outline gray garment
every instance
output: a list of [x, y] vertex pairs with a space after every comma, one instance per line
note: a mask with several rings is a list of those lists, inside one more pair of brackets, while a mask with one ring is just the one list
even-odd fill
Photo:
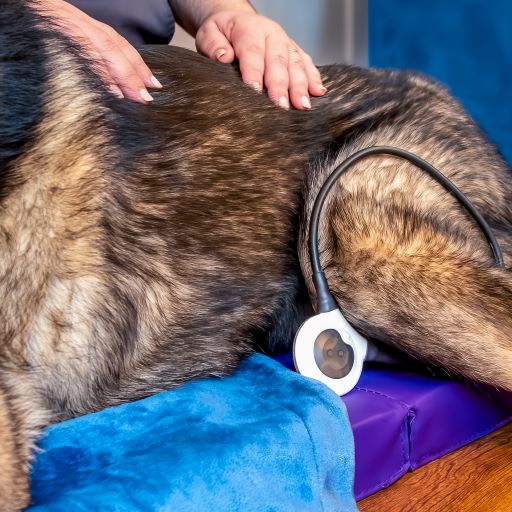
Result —
[[149, 44], [167, 44], [173, 36], [175, 28], [175, 21], [168, 0], [67, 0], [90, 16], [109, 25], [134, 45]]

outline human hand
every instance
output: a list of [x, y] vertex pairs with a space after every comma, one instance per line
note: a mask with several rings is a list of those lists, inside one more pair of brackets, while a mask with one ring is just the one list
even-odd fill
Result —
[[269, 19], [255, 13], [236, 11], [221, 11], [212, 15], [201, 24], [196, 35], [196, 46], [199, 51], [209, 57], [225, 63], [231, 63], [237, 56], [244, 82], [260, 92], [265, 86], [272, 101], [283, 108], [289, 108], [290, 102], [296, 109], [311, 109], [309, 95], [321, 96], [328, 90], [323, 86], [319, 72], [312, 60], [286, 33], [281, 26]]
[[154, 76], [137, 51], [130, 43], [109, 26], [90, 17], [72, 5], [62, 0], [40, 0], [33, 5], [39, 13], [49, 16], [62, 31], [72, 39], [76, 41], [93, 60], [98, 67], [100, 73], [107, 84], [111, 92], [119, 97], [125, 97], [138, 102], [147, 104], [153, 100], [147, 88], [161, 88], [162, 86]]

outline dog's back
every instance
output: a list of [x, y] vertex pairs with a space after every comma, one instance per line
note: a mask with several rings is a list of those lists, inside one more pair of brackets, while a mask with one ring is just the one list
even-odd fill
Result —
[[[169, 388], [191, 378], [229, 373], [262, 337], [274, 344], [288, 344], [307, 304], [300, 267], [310, 286], [305, 226], [317, 190], [338, 159], [366, 145], [393, 144], [416, 152], [448, 174], [498, 230], [509, 262], [510, 182], [507, 167], [454, 100], [439, 86], [417, 75], [363, 70], [340, 66], [322, 69], [331, 92], [315, 102], [313, 112], [283, 112], [242, 84], [235, 69], [171, 48], [149, 50], [144, 56], [165, 86], [151, 106], [136, 105], [109, 96], [77, 50], [16, 2], [6, 1], [8, 20], [0, 29], [0, 165], [0, 374], [0, 464], [26, 468], [33, 427]], [[441, 188], [417, 170], [392, 158], [375, 157], [358, 165], [343, 178], [324, 209], [321, 239], [322, 261], [335, 297], [360, 332], [398, 347], [423, 360], [468, 377], [512, 388], [509, 309], [512, 301], [509, 274], [495, 269], [483, 238], [457, 204]], [[11, 497], [0, 496], [6, 510], [18, 508], [27, 476], [1, 471], [0, 488], [18, 489]]]

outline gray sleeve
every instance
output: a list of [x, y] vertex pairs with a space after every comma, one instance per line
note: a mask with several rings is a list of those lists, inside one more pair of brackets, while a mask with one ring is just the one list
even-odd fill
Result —
[[173, 36], [175, 28], [175, 22], [168, 0], [67, 0], [90, 16], [111, 26], [135, 46], [145, 44], [167, 44]]

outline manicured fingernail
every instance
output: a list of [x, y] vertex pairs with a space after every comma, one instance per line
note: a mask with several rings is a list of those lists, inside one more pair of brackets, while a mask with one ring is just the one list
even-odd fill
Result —
[[157, 78], [153, 75], [152, 75], [150, 80], [153, 85], [157, 88], [161, 88], [163, 87], [162, 85]]
[[307, 109], [311, 109], [311, 104], [309, 98], [306, 96], [302, 96], [301, 99], [302, 106]]
[[221, 57], [227, 53], [228, 52], [224, 49], [219, 49], [215, 54], [216, 59], [220, 59]]
[[278, 98], [278, 103], [280, 107], [288, 110], [291, 107], [287, 98], [283, 96], [282, 96]]
[[108, 86], [110, 92], [117, 97], [121, 99], [125, 98], [124, 97], [124, 95], [121, 90], [117, 85], [113, 84], [112, 84]]
[[256, 92], [261, 93], [262, 91], [262, 85], [260, 83], [256, 82], [253, 82], [249, 84]]
[[148, 102], [150, 102], [154, 100], [154, 99], [145, 88], [140, 90], [140, 95], [142, 99]]

